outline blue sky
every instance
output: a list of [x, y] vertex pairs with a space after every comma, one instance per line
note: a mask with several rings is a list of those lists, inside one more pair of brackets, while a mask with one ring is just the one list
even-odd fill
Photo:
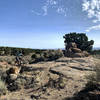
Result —
[[99, 35], [100, 27], [100, 0], [0, 0], [0, 46], [9, 46], [16, 47], [35, 48], [42, 48], [40, 49], [47, 48], [64, 48], [64, 40], [63, 38], [64, 34], [71, 32], [81, 32], [86, 33], [89, 38], [95, 40], [95, 47], [100, 47], [100, 38], [99, 40], [100, 34]]

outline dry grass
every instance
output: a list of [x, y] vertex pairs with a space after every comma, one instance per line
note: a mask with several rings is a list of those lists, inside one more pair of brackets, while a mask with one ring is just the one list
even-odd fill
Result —
[[88, 81], [87, 83], [87, 87], [93, 88], [94, 87], [99, 88], [100, 86], [100, 63], [98, 63], [95, 65], [94, 72], [93, 73], [87, 76], [86, 77]]
[[7, 92], [7, 90], [5, 82], [3, 82], [0, 78], [0, 95], [5, 95]]
[[91, 56], [95, 57], [94, 58], [100, 59], [100, 54], [96, 54]]
[[15, 57], [13, 56], [0, 56], [0, 62], [7, 62], [9, 64], [14, 64], [15, 60]]

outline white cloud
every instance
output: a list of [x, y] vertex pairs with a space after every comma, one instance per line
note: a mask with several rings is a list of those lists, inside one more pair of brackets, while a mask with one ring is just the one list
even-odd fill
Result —
[[[64, 4], [66, 0], [47, 0], [44, 6], [43, 7], [47, 8], [45, 9], [44, 10], [44, 15], [46, 15], [47, 15], [49, 7], [50, 8], [54, 9], [52, 8], [54, 8], [56, 13], [61, 14], [63, 14], [65, 17], [67, 14], [67, 9], [64, 5]], [[63, 3], [62, 4], [62, 2], [63, 2]], [[45, 14], [45, 13], [46, 13], [47, 14]]]
[[[83, 11], [87, 13], [88, 19], [89, 17], [92, 21], [92, 22], [96, 24], [96, 23], [100, 22], [100, 0], [83, 0], [82, 9]], [[89, 27], [86, 31], [88, 32], [92, 30], [99, 30], [100, 29], [100, 25], [97, 25]]]
[[66, 14], [67, 10], [67, 8], [59, 7], [58, 7], [56, 11], [58, 12], [56, 13], [63, 14], [65, 15], [63, 16], [67, 16], [67, 12]]
[[82, 9], [83, 11], [87, 12], [88, 16], [88, 18], [93, 18], [94, 19], [93, 22], [95, 23], [100, 22], [100, 0], [83, 0]]
[[47, 15], [48, 14], [48, 10], [49, 8], [53, 8], [57, 10], [55, 11], [59, 14], [64, 14], [65, 17], [66, 15], [67, 8], [62, 5], [61, 4], [62, 1], [64, 2], [64, 0], [52, 0], [47, 0], [43, 7], [42, 8], [44, 12], [43, 16], [44, 15]]
[[98, 25], [89, 27], [86, 31], [87, 32], [91, 31], [92, 30], [100, 30], [100, 24]]
[[85, 0], [84, 0], [82, 5], [83, 11], [87, 11], [88, 10], [90, 5], [89, 1]]
[[[68, 7], [64, 6], [64, 3], [67, 1], [65, 0], [45, 0], [45, 2], [43, 6], [41, 8], [43, 11], [43, 13], [39, 14], [44, 16], [48, 15], [49, 9], [51, 9], [55, 10], [56, 13], [61, 14], [65, 16], [67, 15], [67, 8]], [[36, 14], [37, 15], [39, 15], [37, 11], [37, 13], [34, 11]]]
[[31, 12], [37, 15], [41, 15], [42, 14], [33, 10], [31, 10]]
[[95, 15], [95, 14], [94, 10], [90, 9], [88, 11], [88, 17], [91, 18]]
[[57, 4], [57, 0], [47, 0], [47, 3], [51, 5], [56, 5]]
[[46, 16], [48, 12], [48, 5], [47, 7], [46, 5], [42, 7], [42, 9], [44, 12], [44, 14], [42, 15]]

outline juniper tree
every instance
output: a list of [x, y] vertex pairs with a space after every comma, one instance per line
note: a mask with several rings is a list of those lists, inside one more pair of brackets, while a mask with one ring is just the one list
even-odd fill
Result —
[[66, 40], [64, 40], [65, 45], [65, 49], [67, 49], [67, 45], [71, 42], [75, 42], [77, 45], [77, 47], [83, 51], [86, 51], [91, 52], [94, 42], [95, 41], [91, 40], [89, 42], [88, 38], [85, 33], [75, 33], [77, 32], [72, 33], [64, 34], [66, 35], [62, 37]]

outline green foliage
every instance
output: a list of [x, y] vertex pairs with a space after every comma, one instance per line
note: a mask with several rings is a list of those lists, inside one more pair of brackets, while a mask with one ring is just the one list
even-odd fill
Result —
[[92, 40], [88, 41], [88, 36], [87, 38], [86, 34], [82, 33], [68, 33], [70, 34], [65, 34], [65, 36], [63, 38], [66, 40], [64, 41], [65, 43], [66, 48], [65, 46], [66, 50], [67, 48], [67, 44], [69, 44], [70, 42], [74, 42], [78, 45], [76, 46], [83, 51], [88, 51], [89, 53], [92, 49], [92, 45], [93, 47], [94, 41]]
[[48, 82], [47, 85], [49, 87], [59, 89], [64, 89], [66, 85], [67, 79], [61, 75], [56, 79], [54, 79], [50, 77]]
[[48, 60], [55, 60], [63, 56], [63, 52], [60, 50], [50, 50], [47, 52], [48, 56]]
[[3, 56], [14, 55], [15, 57], [18, 53], [22, 52], [20, 53], [23, 53], [24, 56], [29, 55], [29, 54], [34, 52], [35, 53], [39, 53], [43, 51], [46, 51], [44, 50], [33, 49], [25, 48], [20, 48], [6, 47], [0, 47], [0, 55]]
[[3, 56], [5, 53], [5, 51], [0, 51], [0, 56]]
[[31, 57], [34, 61], [33, 62], [46, 61], [50, 61], [55, 60], [63, 56], [63, 54], [62, 50], [46, 50], [48, 51], [39, 52], [41, 53], [38, 52], [33, 54]]

